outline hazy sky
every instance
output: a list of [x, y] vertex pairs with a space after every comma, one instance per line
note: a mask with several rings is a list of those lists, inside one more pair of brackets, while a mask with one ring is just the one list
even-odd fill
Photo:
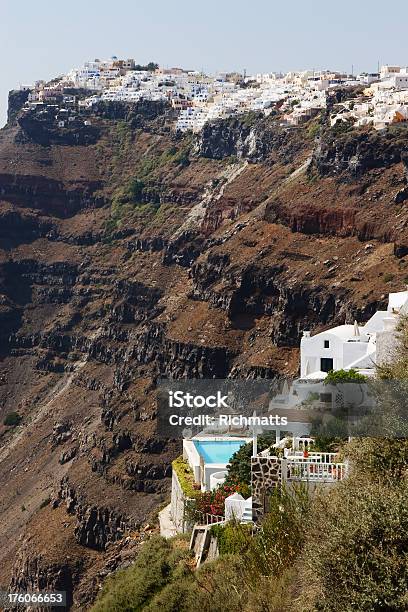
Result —
[[245, 0], [88, 0], [69, 0], [65, 2], [54, 0], [0, 0], [0, 124], [4, 124], [7, 102], [7, 92], [21, 83], [28, 84], [40, 78], [46, 79], [63, 73], [89, 59], [111, 57], [133, 57], [141, 63], [153, 60], [165, 66], [180, 66], [208, 70], [244, 70], [248, 72], [331, 67], [350, 71], [353, 63], [356, 70], [375, 70], [378, 62], [408, 64], [408, 39], [407, 34], [408, 0], [395, 0], [387, 5], [377, 0]]

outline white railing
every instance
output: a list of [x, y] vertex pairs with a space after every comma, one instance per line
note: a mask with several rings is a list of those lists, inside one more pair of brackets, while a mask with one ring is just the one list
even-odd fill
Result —
[[286, 469], [286, 479], [290, 481], [328, 482], [337, 482], [343, 480], [347, 474], [347, 465], [344, 463], [325, 463], [313, 462], [306, 460], [300, 461], [296, 460], [294, 461], [288, 461]]
[[206, 525], [217, 524], [225, 522], [225, 516], [215, 515], [198, 511], [194, 511], [194, 517], [197, 524], [202, 525]]
[[335, 461], [336, 453], [328, 453], [312, 452], [308, 452], [307, 457], [305, 457], [303, 451], [296, 451], [291, 454], [284, 457], [289, 461], [299, 461], [319, 463], [328, 464], [336, 463]]
[[305, 437], [295, 436], [292, 440], [293, 449], [297, 450], [296, 451], [308, 449], [315, 441], [315, 439], [310, 437]]

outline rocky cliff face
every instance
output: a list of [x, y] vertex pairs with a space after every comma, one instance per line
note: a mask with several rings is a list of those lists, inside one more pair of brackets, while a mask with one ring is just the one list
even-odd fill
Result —
[[262, 113], [252, 113], [242, 118], [220, 119], [206, 125], [196, 138], [194, 153], [205, 158], [222, 159], [233, 156], [239, 159], [247, 159], [252, 162], [265, 162], [267, 159], [270, 164], [277, 160], [287, 164], [292, 162], [308, 145], [304, 138], [299, 138], [298, 130], [280, 126], [277, 118], [273, 121], [269, 119], [265, 119]]
[[351, 129], [345, 133], [337, 134], [335, 129], [331, 130], [327, 129], [323, 131], [314, 150], [313, 160], [321, 176], [336, 175], [348, 180], [362, 177], [366, 173], [374, 169], [391, 168], [405, 159], [408, 153], [407, 146], [407, 135], [405, 126], [397, 126], [382, 133], [373, 131], [370, 127], [357, 130]]
[[320, 117], [319, 137], [314, 141], [316, 122], [295, 129], [282, 126], [279, 117], [252, 116], [209, 124], [198, 136], [179, 136], [172, 131], [173, 113], [166, 105], [102, 105], [88, 118], [93, 136], [88, 140], [81, 124], [59, 129], [53, 117], [21, 116], [19, 109], [22, 101], [12, 97], [11, 114], [16, 117], [0, 134], [0, 423], [9, 412], [17, 412], [22, 419], [16, 428], [0, 425], [0, 486], [2, 491], [0, 537], [0, 583], [24, 587], [68, 590], [71, 609], [86, 609], [105, 575], [134, 556], [146, 523], [170, 493], [170, 462], [180, 451], [180, 442], [157, 438], [155, 388], [157, 377], [272, 377], [297, 373], [299, 340], [302, 330], [367, 318], [385, 302], [387, 292], [401, 290], [407, 277], [408, 215], [405, 204], [407, 136], [403, 125], [381, 135], [366, 131], [336, 135]]
[[8, 110], [7, 119], [9, 124], [11, 124], [15, 121], [21, 110], [28, 98], [29, 94], [29, 90], [13, 90], [9, 92], [8, 101]]

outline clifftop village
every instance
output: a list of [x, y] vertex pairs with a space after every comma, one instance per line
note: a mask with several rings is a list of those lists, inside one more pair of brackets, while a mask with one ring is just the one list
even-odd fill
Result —
[[50, 82], [38, 81], [32, 86], [20, 86], [29, 93], [24, 109], [41, 111], [54, 110], [58, 127], [62, 128], [77, 119], [76, 113], [87, 115], [86, 111], [92, 111], [92, 107], [101, 101], [136, 102], [140, 100], [167, 101], [178, 114], [174, 129], [181, 132], [190, 131], [199, 132], [207, 122], [220, 118], [227, 118], [252, 111], [270, 114], [273, 109], [279, 109], [284, 124], [297, 125], [310, 119], [326, 107], [327, 93], [335, 87], [357, 88], [354, 98], [335, 106], [330, 118], [331, 126], [343, 121], [356, 127], [372, 124], [375, 129], [382, 129], [391, 124], [408, 120], [408, 67], [384, 65], [378, 73], [361, 73], [356, 76], [328, 70], [280, 73], [274, 72], [249, 76], [236, 73], [218, 73], [212, 77], [201, 72], [175, 68], [167, 69], [151, 63], [146, 66], [137, 65], [133, 59], [124, 60], [113, 57], [108, 60], [95, 59]]

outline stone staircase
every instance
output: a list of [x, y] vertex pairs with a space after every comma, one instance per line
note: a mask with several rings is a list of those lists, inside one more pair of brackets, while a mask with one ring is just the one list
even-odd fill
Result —
[[202, 525], [196, 524], [193, 529], [190, 542], [190, 548], [194, 553], [197, 568], [206, 561], [211, 561], [218, 557], [218, 552], [217, 539], [211, 533], [211, 529], [212, 525]]
[[252, 498], [249, 498], [249, 500], [247, 500], [247, 504], [245, 505], [241, 520], [242, 523], [248, 523], [253, 521], [252, 514]]

